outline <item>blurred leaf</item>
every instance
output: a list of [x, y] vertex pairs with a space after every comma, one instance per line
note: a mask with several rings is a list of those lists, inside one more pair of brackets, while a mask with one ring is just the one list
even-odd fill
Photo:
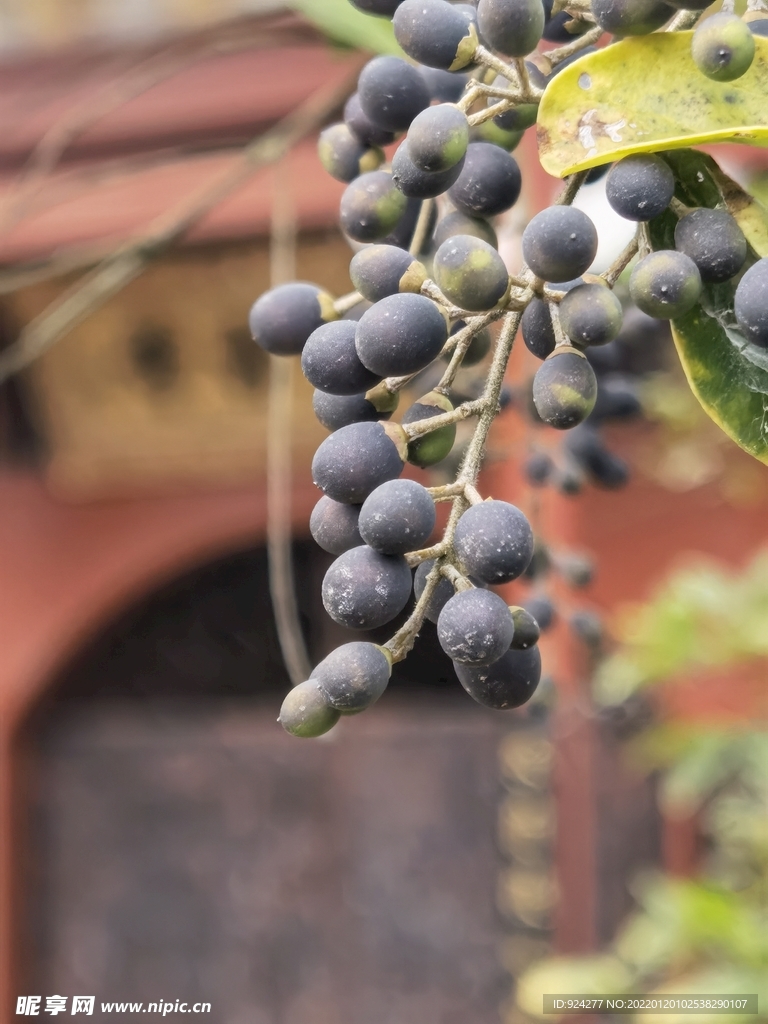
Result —
[[588, 957], [554, 957], [543, 960], [529, 968], [517, 981], [516, 996], [518, 1006], [526, 1013], [536, 1017], [543, 1017], [543, 995], [557, 993], [576, 993], [586, 996], [594, 994], [626, 992], [632, 988], [633, 979], [631, 974], [616, 956], [592, 956]]
[[[767, 1016], [764, 1009], [768, 1003], [768, 972], [759, 970], [741, 970], [727, 967], [713, 966], [709, 968], [685, 975], [655, 989], [660, 994], [670, 995], [675, 993], [684, 994], [758, 994], [758, 1017], [735, 1014], [711, 1013], [699, 1013], [695, 1015], [696, 1024], [744, 1024], [745, 1020], [766, 1020]], [[690, 1024], [690, 1013], [670, 1014], [654, 1015], [655, 1024]]]
[[684, 723], [667, 723], [648, 730], [633, 742], [634, 760], [647, 769], [666, 768], [659, 787], [666, 810], [676, 816], [689, 817], [724, 783], [737, 780], [744, 794], [768, 808], [768, 737], [765, 732], [720, 731]]
[[746, 862], [746, 870], [754, 873], [768, 869], [768, 817], [765, 800], [758, 803], [751, 796], [726, 794], [713, 802], [707, 816], [707, 824], [710, 832], [730, 862]]
[[[768, 140], [768, 109], [764, 101], [768, 88], [768, 39], [756, 36], [756, 57], [748, 72], [735, 82], [717, 83], [700, 74], [691, 57], [691, 32], [674, 32], [624, 39], [576, 61], [555, 76], [547, 88], [539, 109], [538, 128], [540, 162], [548, 173], [560, 177], [635, 153], [685, 147], [711, 142], [734, 141], [763, 146]], [[653, 88], [649, 88], [649, 70], [653, 73]]]
[[403, 52], [396, 41], [391, 21], [385, 18], [368, 15], [352, 7], [347, 0], [288, 0], [288, 6], [301, 13], [329, 37], [332, 41], [345, 46], [366, 50], [379, 54], [390, 54], [404, 57]]
[[642, 910], [631, 917], [616, 940], [615, 949], [620, 958], [642, 978], [651, 978], [661, 970], [673, 974], [686, 970], [703, 956], [756, 967], [763, 963], [768, 952], [768, 933], [765, 920], [743, 895], [689, 880], [673, 879], [660, 875], [648, 877], [635, 893]]
[[622, 645], [618, 652], [605, 660], [596, 672], [595, 697], [599, 703], [606, 705], [620, 702], [640, 686], [692, 672], [697, 667], [727, 666], [756, 659], [768, 659], [768, 550], [757, 554], [750, 565], [741, 574], [704, 562], [681, 569], [668, 579], [647, 603], [627, 606], [621, 610], [614, 632]]
[[660, 801], [665, 811], [672, 816], [682, 818], [690, 817], [717, 788], [732, 775], [737, 765], [733, 743], [740, 741], [729, 735], [703, 733], [693, 737], [686, 751], [670, 768], [663, 778], [660, 789]]

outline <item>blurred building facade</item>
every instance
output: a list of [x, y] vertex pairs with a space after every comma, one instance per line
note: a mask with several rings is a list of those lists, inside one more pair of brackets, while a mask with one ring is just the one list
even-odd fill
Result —
[[[275, 189], [292, 195], [299, 232], [297, 276], [346, 292], [349, 251], [334, 226], [342, 187], [322, 173], [310, 138], [214, 206], [169, 250], [2, 389], [0, 694], [3, 770], [2, 910], [4, 1013], [24, 992], [86, 991], [104, 1000], [212, 999], [216, 1021], [487, 1022], [498, 1020], [512, 976], [547, 947], [584, 951], [609, 938], [629, 902], [626, 881], [638, 866], [666, 857], [686, 871], [692, 832], [659, 822], [650, 786], [623, 767], [612, 731], [585, 713], [583, 657], [566, 635], [555, 633], [550, 651], [561, 694], [558, 711], [517, 718], [487, 714], [458, 692], [433, 637], [405, 664], [379, 713], [348, 722], [335, 740], [304, 745], [285, 737], [273, 722], [286, 681], [272, 625], [264, 556], [268, 359], [251, 343], [245, 326], [250, 303], [269, 286], [269, 230]], [[0, 282], [4, 347], [100, 257], [151, 230], [236, 166], [242, 147], [320, 90], [351, 87], [361, 55], [332, 50], [306, 25], [269, 2], [127, 4], [55, 5], [5, 5], [21, 44], [43, 32], [52, 42], [83, 25], [96, 42], [13, 55], [0, 68]], [[548, 503], [546, 528], [564, 543], [596, 552], [601, 571], [589, 597], [604, 610], [643, 594], [682, 550], [700, 548], [737, 562], [765, 537], [764, 505], [727, 515], [714, 488], [692, 502], [639, 481], [621, 494]], [[324, 434], [311, 414], [311, 389], [295, 375], [293, 521], [301, 542], [316, 495], [308, 472], [311, 455]], [[308, 543], [296, 549], [303, 621], [315, 657], [336, 640], [317, 600], [326, 558]], [[496, 462], [486, 477], [492, 494], [520, 500], [515, 469]], [[532, 211], [549, 197], [554, 183], [536, 175], [531, 159], [525, 200]], [[130, 47], [110, 44], [132, 17], [144, 34]], [[496, 443], [502, 449], [514, 428], [499, 425]]]

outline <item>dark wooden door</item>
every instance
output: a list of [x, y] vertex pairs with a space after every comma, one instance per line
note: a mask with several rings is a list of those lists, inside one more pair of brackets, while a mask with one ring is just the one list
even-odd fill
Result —
[[[496, 1024], [510, 981], [498, 957], [504, 930], [495, 905], [502, 865], [496, 842], [500, 791], [498, 746], [511, 725], [509, 717], [484, 711], [461, 692], [427, 637], [420, 657], [371, 712], [343, 720], [327, 739], [303, 743], [284, 734], [275, 721], [285, 684], [267, 602], [263, 557], [257, 553], [237, 557], [178, 583], [129, 615], [82, 656], [29, 727], [37, 767], [29, 817], [25, 991], [41, 994], [92, 995], [100, 1002], [211, 1002], [211, 1022], [231, 1024]], [[134, 1014], [109, 1013], [103, 1020], [137, 1020]]]

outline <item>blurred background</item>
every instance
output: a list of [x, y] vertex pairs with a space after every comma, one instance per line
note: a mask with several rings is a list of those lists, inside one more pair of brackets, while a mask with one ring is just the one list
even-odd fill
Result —
[[[518, 352], [509, 378], [509, 407], [494, 429], [482, 491], [516, 502], [532, 517], [541, 542], [535, 572], [508, 594], [551, 602], [554, 620], [543, 641], [546, 675], [532, 704], [518, 712], [486, 712], [461, 690], [429, 624], [377, 707], [311, 743], [286, 736], [274, 720], [289, 683], [274, 625], [266, 555], [270, 363], [246, 330], [249, 306], [280, 272], [273, 209], [289, 211], [297, 276], [344, 295], [350, 251], [335, 225], [342, 185], [324, 174], [315, 154], [316, 132], [339, 115], [375, 39], [346, 24], [328, 41], [330, 5], [270, 0], [1, 0], [0, 13], [0, 670], [2, 1013], [11, 1018], [19, 995], [94, 995], [100, 1001], [209, 1000], [216, 1024], [515, 1024], [541, 1016], [541, 992], [640, 991], [762, 992], [768, 1006], [768, 741], [768, 475], [706, 419], [685, 385], [664, 325], [628, 317], [623, 336], [596, 357], [607, 390], [635, 396], [625, 423], [606, 417], [613, 472], [595, 473], [525, 414], [533, 358]], [[313, 418], [310, 388], [295, 369], [282, 377], [281, 403], [290, 402], [290, 515], [301, 627], [314, 662], [343, 638], [320, 604], [321, 579], [330, 560], [309, 538], [311, 455], [326, 432]], [[499, 227], [501, 249], [513, 267], [521, 227], [559, 187], [538, 168], [531, 131], [517, 149], [525, 193]], [[715, 154], [730, 174], [760, 193], [768, 161], [760, 151], [727, 146]], [[623, 222], [611, 220], [598, 181], [581, 198], [600, 229], [604, 265], [622, 243]], [[558, 462], [560, 486], [540, 491], [525, 481], [519, 464], [534, 451]], [[450, 465], [435, 468], [429, 482], [446, 480]]]

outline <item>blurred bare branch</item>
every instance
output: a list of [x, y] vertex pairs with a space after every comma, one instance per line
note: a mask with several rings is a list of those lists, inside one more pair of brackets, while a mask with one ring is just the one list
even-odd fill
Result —
[[37, 142], [13, 187], [0, 203], [0, 232], [6, 232], [25, 215], [30, 202], [38, 193], [69, 147], [91, 126], [129, 101], [194, 64], [212, 55], [279, 45], [287, 19], [272, 19], [257, 18], [231, 20], [194, 34], [189, 34], [157, 52], [133, 56], [134, 63], [125, 69], [125, 54], [119, 60], [120, 71], [100, 89], [88, 95], [65, 111]]
[[[295, 359], [272, 355], [270, 362], [270, 375], [267, 432], [267, 546], [270, 589], [277, 633], [284, 661], [293, 685], [297, 685], [310, 677], [311, 667], [301, 627], [296, 595], [292, 553], [291, 492], [292, 462], [292, 397], [295, 366]], [[295, 203], [290, 176], [276, 174], [273, 187], [271, 246], [271, 282], [273, 287], [295, 279], [297, 229]]]
[[0, 383], [29, 365], [56, 342], [140, 274], [146, 265], [166, 251], [212, 209], [250, 179], [258, 170], [281, 159], [303, 138], [319, 127], [340, 105], [350, 92], [358, 73], [361, 58], [341, 82], [335, 82], [314, 93], [291, 113], [244, 148], [236, 164], [222, 172], [195, 193], [154, 220], [144, 235], [119, 247], [57, 298], [22, 330], [17, 341], [0, 354]]

